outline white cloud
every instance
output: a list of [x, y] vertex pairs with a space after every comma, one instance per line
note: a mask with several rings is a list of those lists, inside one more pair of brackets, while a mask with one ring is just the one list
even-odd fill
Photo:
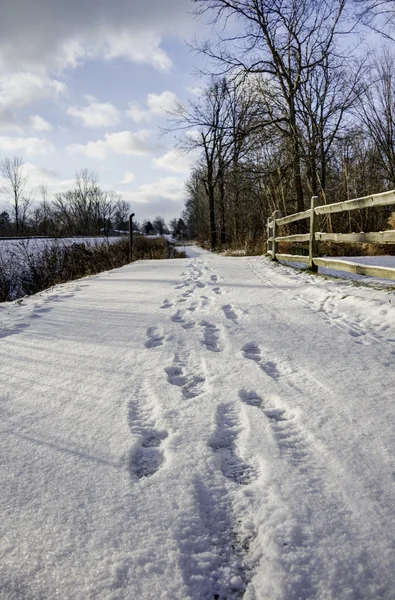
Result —
[[89, 105], [81, 107], [73, 106], [68, 107], [67, 114], [81, 121], [84, 127], [91, 128], [101, 127], [103, 128], [117, 125], [120, 121], [120, 113], [114, 105], [108, 102], [106, 103], [100, 103], [95, 98], [87, 97], [90, 101]]
[[124, 198], [132, 202], [147, 204], [153, 201], [165, 200], [175, 202], [180, 202], [185, 196], [185, 184], [184, 179], [172, 176], [168, 176], [157, 180], [148, 184], [141, 185], [137, 190], [126, 193], [124, 192], [120, 192]]
[[64, 93], [67, 88], [65, 84], [57, 80], [46, 76], [25, 72], [17, 72], [10, 75], [0, 74], [0, 109], [7, 110], [12, 110], [25, 106], [42, 99], [50, 97], [55, 98]]
[[188, 154], [172, 149], [162, 156], [158, 158], [153, 158], [153, 163], [156, 168], [167, 170], [179, 173], [186, 173], [190, 171], [191, 166], [196, 159], [196, 155], [192, 152]]
[[104, 43], [101, 48], [97, 47], [94, 54], [100, 55], [102, 54], [105, 59], [109, 60], [117, 58], [125, 58], [133, 62], [142, 64], [147, 63], [159, 70], [166, 71], [172, 66], [172, 62], [170, 58], [160, 46], [161, 40], [159, 36], [154, 33], [147, 34], [135, 31], [132, 35], [129, 30], [107, 33], [104, 38]]
[[135, 176], [134, 173], [130, 172], [126, 172], [124, 175], [124, 179], [118, 182], [119, 185], [126, 185], [131, 183], [135, 180]]
[[150, 154], [157, 149], [157, 145], [155, 146], [147, 140], [150, 131], [142, 130], [136, 133], [126, 131], [109, 134], [105, 134], [104, 140], [90, 141], [86, 144], [73, 144], [68, 146], [67, 150], [72, 153], [81, 153], [92, 159], [105, 159], [109, 153], [125, 155], [134, 155], [138, 156]]
[[42, 131], [52, 131], [52, 125], [39, 115], [32, 115], [27, 118], [20, 118], [13, 112], [7, 109], [0, 109], [0, 131], [22, 135], [26, 129], [37, 132]]
[[204, 87], [198, 86], [193, 87], [191, 86], [187, 86], [187, 91], [194, 96], [199, 96], [203, 93], [204, 89]]
[[20, 135], [23, 131], [23, 129], [20, 122], [17, 117], [12, 111], [4, 109], [0, 109], [0, 131], [5, 132], [19, 133]]
[[5, 155], [10, 154], [31, 155], [46, 155], [52, 153], [55, 149], [52, 143], [48, 140], [42, 138], [30, 137], [22, 137], [0, 136], [0, 153]]
[[74, 185], [74, 179], [62, 179], [61, 175], [56, 170], [39, 166], [33, 163], [27, 162], [24, 165], [24, 169], [28, 177], [27, 187], [32, 192], [35, 197], [39, 197], [39, 186], [44, 183], [47, 187], [49, 199], [53, 194], [68, 190]]
[[190, 37], [197, 26], [190, 14], [190, 8], [185, 0], [145, 0], [141, 2], [126, 0], [117, 0], [111, 3], [106, 0], [83, 0], [66, 2], [62, 0], [41, 0], [35, 3], [32, 11], [32, 0], [14, 0], [3, 3], [0, 25], [0, 70], [6, 70], [10, 64], [14, 70], [26, 70], [37, 73], [62, 70], [68, 67], [73, 68], [85, 60], [123, 58], [130, 61], [150, 65], [156, 69], [164, 70], [170, 67], [171, 61], [162, 46], [163, 35], [181, 35], [183, 39]]
[[201, 132], [198, 130], [190, 130], [186, 132], [186, 137], [195, 142], [201, 141]]
[[146, 103], [149, 109], [143, 109], [137, 104], [131, 104], [130, 108], [127, 112], [127, 116], [131, 117], [136, 122], [147, 121], [151, 121], [153, 117], [161, 116], [174, 109], [178, 102], [176, 94], [170, 91], [165, 91], [160, 94], [148, 94]]
[[31, 115], [29, 118], [29, 122], [30, 128], [34, 131], [52, 131], [52, 125], [47, 121], [40, 116], [38, 115]]

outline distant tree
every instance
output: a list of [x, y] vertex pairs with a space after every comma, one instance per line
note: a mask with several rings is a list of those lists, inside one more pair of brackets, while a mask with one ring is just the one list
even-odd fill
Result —
[[182, 218], [179, 218], [177, 222], [176, 231], [176, 237], [183, 238], [187, 237], [187, 228], [186, 224]]
[[153, 221], [152, 225], [155, 233], [159, 235], [163, 235], [166, 231], [167, 229], [165, 221], [160, 215], [157, 215]]
[[145, 220], [143, 223], [143, 231], [146, 235], [150, 235], [154, 234], [154, 229], [152, 223], [149, 221]]
[[3, 236], [10, 232], [11, 228], [11, 222], [9, 214], [7, 211], [3, 211], [0, 215], [0, 232]]
[[51, 216], [59, 232], [68, 235], [97, 235], [101, 234], [108, 235], [112, 228], [128, 230], [128, 216], [130, 209], [128, 203], [121, 199], [115, 192], [102, 189], [98, 184], [98, 174], [85, 168], [77, 172], [74, 188], [65, 192], [56, 195], [51, 208]]
[[170, 234], [174, 237], [176, 237], [176, 234], [178, 219], [176, 218], [169, 220], [169, 226]]
[[141, 232], [142, 231], [142, 227], [140, 223], [138, 221], [134, 221], [133, 219], [132, 224], [133, 231], [137, 232]]
[[2, 192], [11, 198], [13, 205], [14, 217], [16, 234], [19, 235], [20, 231], [21, 221], [23, 226], [28, 206], [30, 202], [24, 196], [24, 194], [28, 180], [28, 175], [24, 167], [23, 159], [19, 157], [13, 157], [12, 159], [6, 158], [0, 162], [0, 173], [4, 181], [1, 186]]
[[[121, 231], [128, 231], [128, 222], [129, 214], [131, 211], [129, 203], [125, 200], [119, 199], [117, 205], [114, 218], [114, 225], [116, 230]], [[133, 222], [133, 228], [135, 231], [135, 222]]]

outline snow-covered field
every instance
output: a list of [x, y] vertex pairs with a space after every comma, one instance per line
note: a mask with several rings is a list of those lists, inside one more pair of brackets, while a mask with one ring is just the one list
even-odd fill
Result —
[[395, 579], [395, 402], [395, 292], [361, 288], [348, 281], [330, 281], [272, 263], [261, 257], [225, 258], [191, 247], [189, 259], [142, 262], [65, 285], [18, 302], [0, 305], [0, 443], [1, 447], [0, 542], [0, 599], [125, 600], [181, 599], [316, 600], [394, 599]]
[[19, 249], [26, 249], [30, 252], [39, 252], [50, 245], [54, 243], [66, 246], [69, 246], [74, 243], [84, 243], [87, 245], [92, 245], [103, 242], [112, 242], [121, 239], [118, 237], [74, 237], [72, 238], [31, 238], [9, 239], [4, 239], [0, 238], [0, 257], [6, 257], [11, 254], [18, 254]]

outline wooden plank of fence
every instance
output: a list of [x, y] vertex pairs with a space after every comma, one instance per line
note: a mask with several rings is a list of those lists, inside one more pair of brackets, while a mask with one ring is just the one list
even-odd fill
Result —
[[287, 241], [288, 242], [305, 242], [310, 240], [310, 234], [295, 234], [293, 235], [276, 237], [276, 241], [279, 242]]
[[276, 220], [277, 225], [281, 226], [292, 222], [308, 218], [310, 218], [310, 209], [308, 209], [308, 210], [290, 215], [281, 218]]
[[334, 213], [359, 209], [367, 208], [375, 206], [383, 206], [395, 204], [395, 191], [393, 190], [387, 192], [381, 193], [337, 203], [335, 203], [317, 207], [315, 209], [315, 214], [323, 214]]
[[276, 256], [277, 260], [280, 260], [289, 262], [308, 263], [309, 257], [307, 256], [301, 255], [281, 254], [277, 254]]
[[331, 269], [354, 273], [361, 275], [383, 278], [395, 280], [395, 268], [391, 268], [365, 265], [358, 263], [336, 259], [324, 258], [315, 258], [314, 261], [315, 265]]
[[321, 241], [333, 241], [339, 243], [370, 243], [395, 244], [395, 230], [389, 230], [380, 232], [364, 233], [339, 234], [333, 233], [316, 233], [316, 240]]

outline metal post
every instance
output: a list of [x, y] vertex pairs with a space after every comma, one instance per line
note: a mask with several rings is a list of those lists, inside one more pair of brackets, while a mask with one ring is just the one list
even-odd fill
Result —
[[135, 215], [135, 213], [132, 213], [129, 217], [129, 261], [132, 262], [133, 258], [133, 218]]

